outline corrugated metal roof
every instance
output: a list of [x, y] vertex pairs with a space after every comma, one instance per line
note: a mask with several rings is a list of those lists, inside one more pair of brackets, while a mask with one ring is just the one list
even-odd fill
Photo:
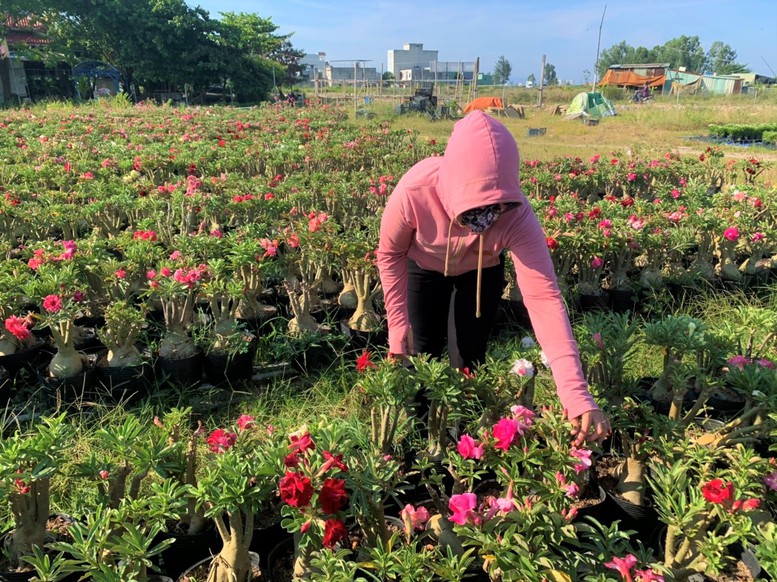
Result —
[[6, 40], [9, 45], [20, 44], [24, 44], [30, 46], [43, 46], [51, 43], [50, 39], [38, 36], [32, 33], [18, 32], [10, 32], [5, 36]]
[[6, 13], [5, 18], [4, 27], [11, 29], [30, 29], [39, 30], [43, 29], [43, 24], [28, 17], [16, 18]]
[[612, 69], [619, 68], [629, 69], [640, 68], [642, 69], [647, 68], [668, 68], [670, 65], [670, 63], [636, 63], [634, 64], [616, 64], [608, 66]]

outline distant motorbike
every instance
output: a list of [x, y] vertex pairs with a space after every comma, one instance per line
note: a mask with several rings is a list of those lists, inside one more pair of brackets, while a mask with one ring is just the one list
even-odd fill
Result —
[[652, 94], [648, 93], [644, 93], [640, 91], [636, 91], [632, 97], [632, 101], [636, 103], [645, 103], [653, 99]]

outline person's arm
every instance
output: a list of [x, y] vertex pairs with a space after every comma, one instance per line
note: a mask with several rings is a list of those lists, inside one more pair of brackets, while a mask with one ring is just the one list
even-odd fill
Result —
[[590, 393], [582, 369], [577, 342], [574, 338], [564, 302], [559, 288], [543, 230], [528, 201], [513, 210], [516, 214], [509, 238], [509, 246], [516, 272], [516, 277], [538, 341], [548, 359], [560, 401], [577, 430], [575, 443], [580, 444], [586, 439], [589, 428], [596, 431], [589, 440], [602, 440], [609, 430], [607, 422]]
[[413, 239], [414, 229], [407, 220], [404, 191], [399, 185], [389, 198], [382, 214], [377, 259], [388, 322], [389, 348], [390, 353], [398, 355], [409, 355], [413, 352], [407, 304], [407, 252]]

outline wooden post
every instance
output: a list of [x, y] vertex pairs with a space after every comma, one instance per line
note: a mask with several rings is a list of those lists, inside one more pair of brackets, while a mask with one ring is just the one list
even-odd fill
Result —
[[478, 87], [477, 82], [478, 84], [479, 64], [479, 57], [477, 57], [475, 63], [473, 74], [473, 99], [476, 99], [478, 96]]
[[539, 80], [538, 108], [542, 108], [543, 104], [543, 97], [544, 75], [546, 59], [546, 55], [543, 53], [541, 61], [541, 68]]

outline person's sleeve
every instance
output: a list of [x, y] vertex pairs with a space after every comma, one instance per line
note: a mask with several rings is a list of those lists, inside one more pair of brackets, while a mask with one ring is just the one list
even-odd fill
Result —
[[509, 238], [509, 249], [515, 266], [517, 281], [537, 339], [548, 360], [560, 400], [570, 419], [576, 418], [585, 412], [599, 408], [590, 393], [582, 369], [577, 342], [574, 338], [566, 308], [559, 288], [543, 230], [530, 204], [526, 201], [516, 209], [517, 214]]
[[414, 230], [408, 221], [405, 205], [405, 190], [398, 186], [389, 198], [385, 207], [381, 221], [379, 246], [377, 252], [377, 260], [388, 322], [389, 352], [397, 354], [408, 354], [406, 340], [410, 327], [407, 304], [407, 252], [412, 241]]

